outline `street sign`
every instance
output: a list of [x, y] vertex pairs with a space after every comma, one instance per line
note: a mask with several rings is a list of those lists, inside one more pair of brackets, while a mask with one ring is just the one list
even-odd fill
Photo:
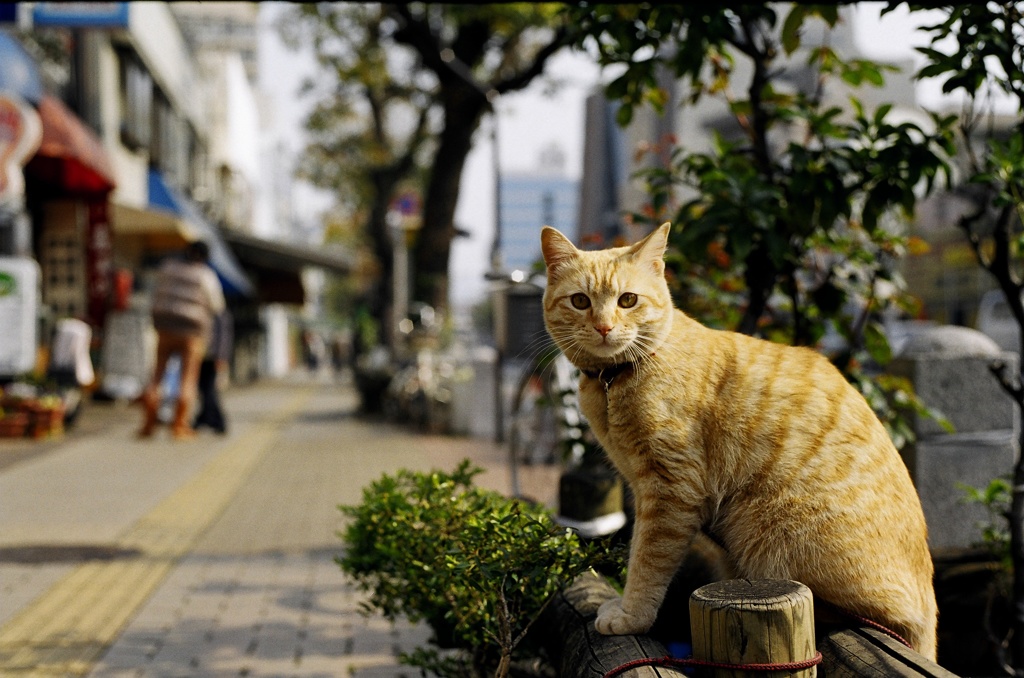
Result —
[[418, 215], [420, 211], [421, 203], [418, 193], [411, 191], [406, 191], [395, 198], [392, 202], [391, 209], [397, 212], [404, 217], [409, 217]]

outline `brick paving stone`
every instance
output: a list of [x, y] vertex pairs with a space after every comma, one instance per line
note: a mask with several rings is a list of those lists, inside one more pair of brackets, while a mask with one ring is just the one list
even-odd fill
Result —
[[[337, 533], [345, 526], [337, 505], [359, 503], [365, 484], [399, 468], [451, 470], [465, 457], [485, 469], [477, 484], [506, 493], [509, 487], [504, 448], [487, 441], [422, 434], [398, 425], [356, 417], [356, 398], [351, 388], [321, 383], [301, 410], [274, 432], [275, 438], [252, 464], [236, 492], [134, 616], [88, 675], [104, 678], [151, 678], [253, 676], [415, 678], [420, 670], [398, 664], [397, 655], [427, 643], [431, 632], [425, 626], [360, 614], [363, 596], [333, 561], [343, 548]], [[135, 454], [152, 455], [158, 471], [164, 468], [180, 482], [284, 406], [303, 385], [273, 384], [229, 390], [225, 403], [233, 427], [228, 437], [201, 436], [197, 444], [178, 445], [166, 439], [143, 445], [131, 440], [131, 451], [117, 458], [127, 464]], [[558, 469], [533, 467], [523, 470], [522, 482], [527, 494], [552, 504]], [[0, 562], [0, 592], [17, 591], [25, 577], [54, 577], [53, 565], [27, 573]], [[126, 442], [113, 435], [112, 441], [97, 437], [74, 443], [97, 448], [77, 448], [85, 461]], [[8, 474], [25, 468], [28, 462], [19, 462]], [[122, 431], [136, 422], [120, 422]], [[96, 534], [112, 528], [97, 525]], [[62, 454], [60, 445], [49, 456]], [[103, 509], [113, 515], [115, 505]]]
[[30, 603], [38, 596], [38, 592], [48, 588], [68, 574], [76, 566], [68, 564], [48, 565], [28, 565], [6, 564], [0, 567], [0, 599], [3, 603], [0, 607], [0, 625], [4, 624], [19, 610]]

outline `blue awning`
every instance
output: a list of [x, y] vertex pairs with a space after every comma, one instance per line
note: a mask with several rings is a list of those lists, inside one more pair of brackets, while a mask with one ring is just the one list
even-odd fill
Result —
[[148, 178], [149, 208], [167, 211], [187, 222], [199, 235], [199, 238], [208, 244], [210, 251], [210, 265], [218, 275], [226, 296], [232, 297], [252, 297], [254, 293], [253, 285], [224, 241], [217, 228], [207, 220], [200, 209], [190, 200], [168, 184], [157, 169], [150, 168]]
[[42, 82], [37, 64], [18, 41], [0, 29], [0, 91], [13, 92], [37, 107], [44, 95]]

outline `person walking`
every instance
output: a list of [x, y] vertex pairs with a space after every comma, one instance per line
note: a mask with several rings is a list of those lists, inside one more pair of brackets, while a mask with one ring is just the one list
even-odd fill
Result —
[[198, 380], [199, 410], [192, 424], [193, 429], [197, 430], [204, 426], [209, 426], [216, 433], [224, 435], [227, 431], [227, 423], [219, 398], [220, 376], [227, 378], [233, 343], [233, 321], [229, 310], [225, 309], [213, 319], [211, 335], [206, 354], [201, 363]]
[[56, 323], [51, 343], [50, 360], [46, 376], [55, 383], [64, 408], [64, 423], [66, 427], [73, 425], [80, 413], [85, 400], [83, 391], [95, 382], [95, 373], [89, 352], [92, 334], [90, 326], [82, 320], [75, 318], [61, 318]]
[[137, 435], [144, 438], [153, 436], [157, 424], [161, 390], [160, 385], [170, 357], [176, 353], [180, 355], [181, 373], [178, 397], [171, 426], [172, 437], [185, 440], [194, 436], [195, 432], [189, 424], [188, 417], [195, 399], [200, 366], [211, 333], [213, 318], [224, 310], [225, 302], [222, 289], [216, 274], [208, 265], [209, 249], [206, 243], [198, 241], [189, 244], [182, 258], [170, 258], [163, 263], [158, 271], [151, 312], [154, 327], [157, 333], [157, 351], [155, 369], [151, 380], [143, 394], [144, 422]]

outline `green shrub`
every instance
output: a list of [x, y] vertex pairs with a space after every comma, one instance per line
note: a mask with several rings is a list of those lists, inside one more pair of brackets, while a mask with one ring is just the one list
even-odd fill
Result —
[[976, 488], [962, 483], [957, 486], [964, 494], [964, 504], [978, 504], [984, 507], [988, 515], [986, 520], [979, 522], [978, 527], [982, 532], [980, 545], [985, 547], [990, 553], [998, 558], [1006, 571], [1011, 573], [1013, 568], [1010, 545], [1010, 527], [1009, 520], [1012, 497], [1012, 486], [1008, 477], [1000, 477], [992, 480], [986, 488]]
[[383, 477], [364, 489], [362, 505], [339, 508], [352, 521], [342, 535], [347, 551], [337, 562], [370, 595], [366, 607], [393, 619], [401, 614], [413, 621], [425, 621], [432, 627], [438, 646], [465, 649], [458, 662], [423, 649], [402, 660], [446, 676], [491, 674], [505, 677], [513, 660], [538, 655], [540, 650], [527, 633], [554, 595], [597, 560], [599, 546], [581, 543], [575, 534], [557, 526], [545, 509], [474, 487], [471, 481], [481, 471], [464, 460], [453, 473], [400, 471]]

